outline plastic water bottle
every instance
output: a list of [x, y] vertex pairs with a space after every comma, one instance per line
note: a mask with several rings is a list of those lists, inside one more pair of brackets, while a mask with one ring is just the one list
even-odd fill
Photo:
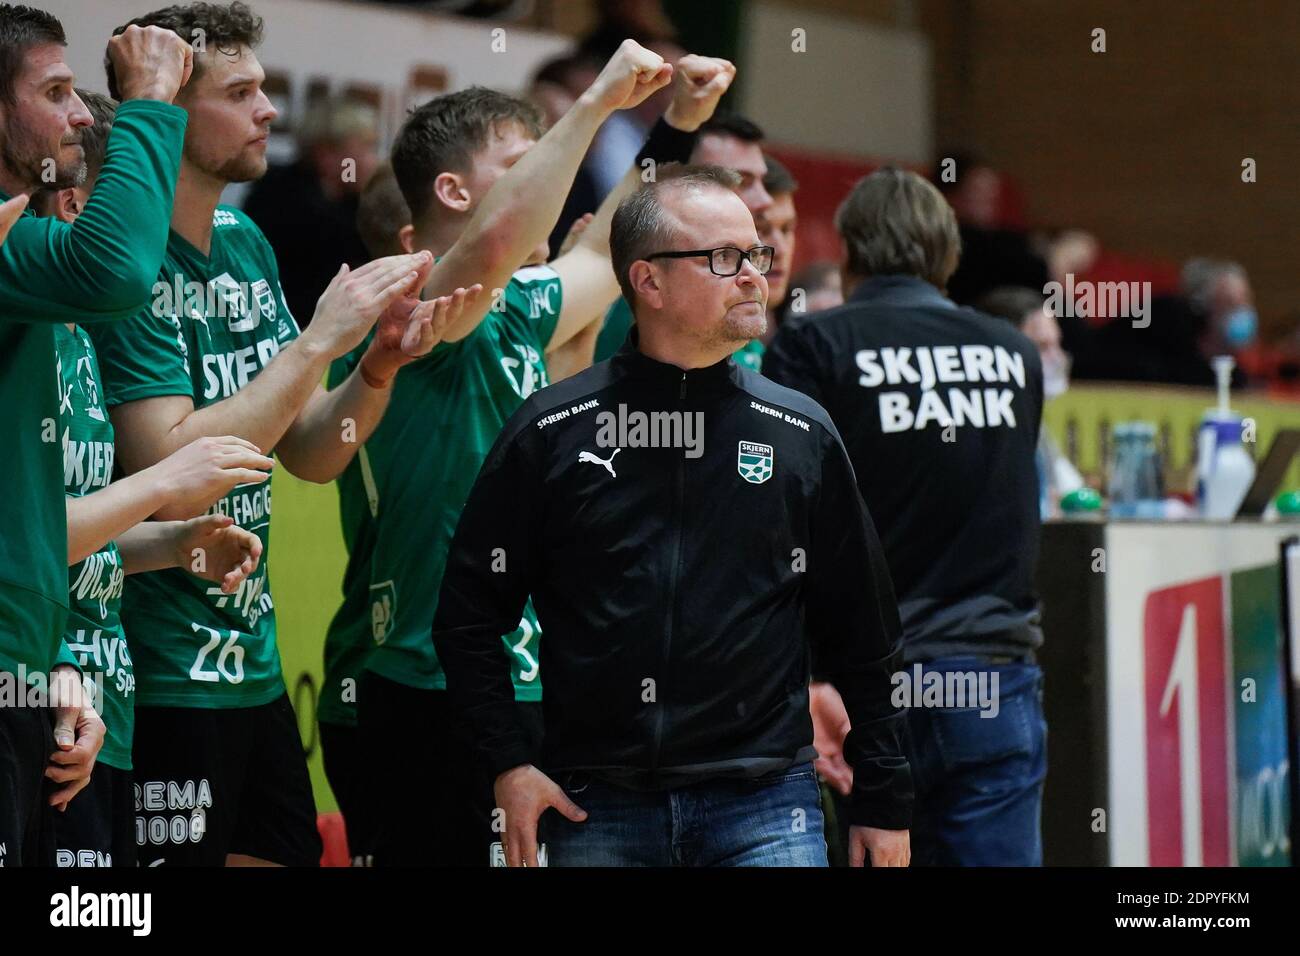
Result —
[[1234, 518], [1255, 477], [1255, 463], [1243, 444], [1243, 419], [1230, 410], [1228, 398], [1231, 373], [1235, 363], [1231, 356], [1217, 356], [1212, 360], [1218, 380], [1218, 407], [1207, 412], [1198, 431], [1197, 495], [1202, 518], [1228, 521]]
[[1163, 479], [1159, 457], [1155, 442], [1156, 430], [1154, 425], [1144, 422], [1119, 423], [1115, 427], [1109, 486], [1111, 503], [1110, 510], [1111, 517], [1123, 519], [1155, 520], [1162, 519], [1165, 513]]

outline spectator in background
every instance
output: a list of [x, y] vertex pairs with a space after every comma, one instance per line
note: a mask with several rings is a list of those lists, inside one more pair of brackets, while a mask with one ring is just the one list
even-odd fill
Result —
[[308, 109], [298, 136], [299, 157], [293, 164], [272, 167], [250, 192], [243, 209], [260, 228], [277, 252], [283, 291], [290, 310], [306, 328], [322, 290], [328, 286], [344, 261], [353, 269], [370, 260], [356, 228], [358, 197], [378, 164], [377, 115], [369, 105], [348, 99], [321, 100]]
[[593, 3], [597, 16], [597, 24], [590, 34], [582, 41], [582, 48], [603, 62], [612, 56], [624, 39], [630, 37], [669, 37], [674, 35], [675, 31], [671, 20], [664, 10], [662, 0], [597, 0]]
[[[1018, 286], [1041, 289], [1051, 280], [1063, 282], [1067, 273], [1081, 273], [1090, 268], [1098, 252], [1097, 240], [1081, 230], [1068, 230], [1051, 239], [1033, 237], [1025, 230], [1008, 226], [1004, 214], [1004, 184], [1001, 174], [974, 156], [959, 153], [949, 156], [955, 161], [950, 167], [942, 160], [936, 168], [933, 181], [956, 214], [962, 246], [960, 265], [949, 280], [947, 291], [950, 298], [960, 304], [972, 304], [989, 291], [1001, 286]], [[943, 180], [946, 167], [955, 171], [955, 181]]]
[[[598, 19], [595, 29], [580, 42], [576, 59], [585, 63], [589, 73], [582, 84], [572, 87], [576, 96], [594, 79], [601, 66], [612, 57], [624, 39], [631, 38], [669, 62], [676, 62], [686, 53], [675, 41], [675, 28], [663, 9], [661, 0], [597, 0], [595, 5]], [[584, 160], [583, 169], [594, 187], [596, 200], [589, 208], [578, 208], [575, 215], [557, 231], [552, 249], [557, 249], [573, 219], [586, 212], [590, 212], [615, 188], [638, 153], [650, 128], [667, 107], [671, 94], [665, 89], [632, 109], [614, 114], [602, 126]]]
[[[599, 71], [599, 65], [585, 57], [576, 55], [556, 58], [544, 64], [533, 77], [525, 98], [537, 105], [542, 111], [547, 130], [573, 106], [578, 96], [591, 85]], [[560, 215], [548, 239], [548, 247], [551, 259], [561, 254], [561, 247], [574, 225], [586, 214], [594, 213], [601, 199], [592, 176], [586, 168], [579, 168]]]
[[[1256, 340], [1257, 322], [1251, 287], [1245, 270], [1235, 262], [1197, 258], [1188, 261], [1183, 268], [1179, 295], [1156, 297], [1150, 304], [1149, 323], [1137, 326], [1127, 316], [1114, 319], [1090, 334], [1086, 347], [1076, 351], [1074, 376], [1081, 379], [1213, 387], [1217, 381], [1209, 360], [1215, 355], [1237, 356]], [[1232, 387], [1246, 387], [1249, 378], [1239, 364], [1232, 373]]]
[[840, 305], [844, 302], [842, 279], [839, 264], [830, 260], [818, 260], [808, 264], [794, 274], [790, 282], [790, 293], [777, 311], [776, 323], [778, 327], [791, 316], [820, 311]]
[[[977, 305], [980, 310], [990, 315], [1006, 319], [1032, 342], [1038, 349], [1043, 368], [1044, 401], [1048, 402], [1068, 390], [1071, 358], [1061, 347], [1061, 331], [1059, 323], [1047, 306], [1042, 295], [1037, 290], [1020, 287], [1001, 287], [985, 295]], [[1040, 487], [1040, 512], [1044, 518], [1059, 516], [1061, 498], [1085, 486], [1082, 476], [1060, 449], [1047, 428], [1041, 428], [1036, 456]]]
[[1194, 257], [1186, 263], [1181, 274], [1181, 292], [1193, 310], [1201, 319], [1202, 329], [1198, 342], [1200, 354], [1207, 359], [1216, 355], [1231, 354], [1235, 356], [1255, 343], [1258, 336], [1258, 318], [1254, 305], [1253, 293], [1246, 271], [1236, 262]]

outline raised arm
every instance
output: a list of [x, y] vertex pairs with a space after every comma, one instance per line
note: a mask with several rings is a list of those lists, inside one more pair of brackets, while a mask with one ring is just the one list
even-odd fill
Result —
[[[504, 289], [510, 278], [554, 228], [570, 186], [598, 128], [616, 110], [632, 108], [671, 81], [672, 68], [660, 56], [626, 39], [598, 76], [567, 113], [494, 184], [475, 211], [463, 234], [439, 262], [425, 288], [426, 297], [448, 293], [458, 287], [480, 282], [486, 290]], [[468, 310], [461, 320], [447, 329], [446, 339], [454, 342], [467, 336], [478, 326], [491, 304], [490, 297], [479, 309]]]
[[122, 79], [123, 102], [117, 111], [102, 170], [84, 211], [72, 224], [24, 213], [14, 224], [0, 251], [0, 321], [43, 322], [92, 322], [127, 318], [147, 302], [165, 251], [187, 114], [170, 103], [190, 72], [193, 50], [180, 37], [159, 27], [132, 27], [109, 42], [109, 52]]
[[[605, 197], [588, 227], [584, 230], [571, 251], [556, 258], [551, 264], [561, 278], [564, 294], [561, 316], [547, 347], [548, 353], [561, 347], [590, 324], [591, 316], [603, 312], [619, 294], [619, 285], [611, 267], [609, 242], [610, 224], [618, 204], [642, 184], [645, 176], [654, 174], [637, 163], [625, 175], [616, 188]], [[673, 98], [662, 120], [672, 129], [692, 136], [672, 146], [668, 159], [688, 159], [694, 132], [710, 118], [735, 76], [735, 67], [727, 60], [687, 54], [676, 63]]]

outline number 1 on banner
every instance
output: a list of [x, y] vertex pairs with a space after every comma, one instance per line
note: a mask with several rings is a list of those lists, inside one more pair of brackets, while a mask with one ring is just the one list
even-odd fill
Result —
[[1188, 604], [1184, 609], [1173, 659], [1160, 707], [1160, 716], [1165, 719], [1178, 698], [1177, 725], [1180, 802], [1182, 829], [1183, 864], [1187, 866], [1202, 866], [1203, 852], [1201, 836], [1202, 810], [1200, 795], [1200, 742], [1198, 706], [1196, 606]]
[[1144, 625], [1145, 695], [1147, 762], [1148, 863], [1153, 866], [1223, 866], [1229, 863], [1229, 826], [1223, 589], [1222, 578], [1213, 577], [1152, 592], [1146, 599]]

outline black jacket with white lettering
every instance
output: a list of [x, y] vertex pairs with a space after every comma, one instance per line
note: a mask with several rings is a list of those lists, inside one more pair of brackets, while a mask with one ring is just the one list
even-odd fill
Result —
[[842, 307], [791, 319], [782, 326], [764, 357], [763, 374], [822, 403], [844, 436], [864, 499], [878, 526], [897, 594], [903, 627], [903, 653], [907, 663], [968, 654], [1026, 657], [1042, 642], [1034, 583], [1040, 532], [1039, 481], [1035, 457], [1043, 403], [1041, 363], [1035, 346], [1007, 322], [955, 305], [922, 279], [884, 275], [861, 283]]
[[[432, 634], [454, 705], [463, 713], [493, 775], [532, 761], [549, 773], [580, 768], [635, 788], [666, 788], [721, 776], [760, 776], [814, 758], [807, 692], [810, 672], [838, 687], [853, 725], [844, 752], [855, 773], [851, 822], [898, 830], [910, 826], [911, 775], [900, 746], [902, 712], [890, 703], [900, 627], [883, 551], [856, 486], [847, 454], [826, 412], [815, 403], [729, 361], [686, 372], [635, 351], [634, 335], [614, 358], [531, 396], [508, 422], [481, 470], [460, 519], [444, 576]], [[509, 659], [501, 635], [512, 632], [530, 593], [539, 617], [545, 736], [541, 760], [527, 749], [515, 718]], [[703, 448], [647, 447], [654, 437], [699, 440], [683, 428], [699, 414]], [[658, 428], [635, 430], [639, 413], [659, 412]]]

